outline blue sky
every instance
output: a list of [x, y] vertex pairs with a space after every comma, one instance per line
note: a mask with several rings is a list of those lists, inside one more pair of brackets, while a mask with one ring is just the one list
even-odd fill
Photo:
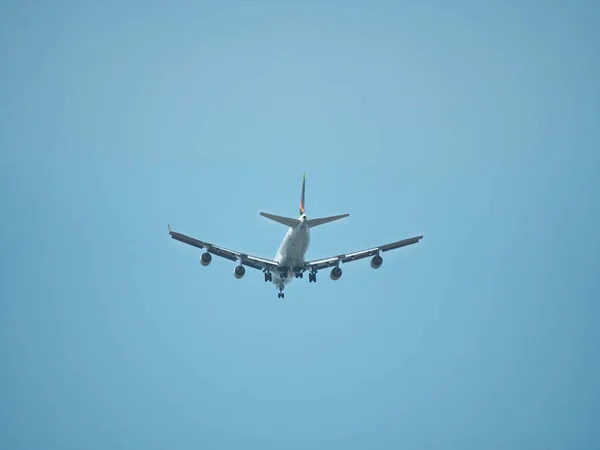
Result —
[[[10, 449], [316, 448], [464, 448], [590, 449], [599, 446], [599, 277], [600, 69], [598, 55], [600, 7], [592, 2], [387, 2], [96, 2], [22, 2], [0, 4], [0, 177], [2, 280], [0, 287], [0, 447]], [[306, 210], [311, 217], [350, 212], [350, 218], [314, 229], [308, 257], [319, 258], [423, 234], [420, 244], [386, 254], [382, 268], [374, 272], [366, 260], [344, 266], [344, 277], [335, 283], [322, 271], [316, 284], [297, 279], [287, 288], [285, 301], [253, 270], [242, 280], [233, 279], [233, 263], [216, 259], [208, 269], [199, 265], [200, 252], [168, 238], [167, 222], [180, 232], [255, 255], [273, 257], [286, 228], [259, 216], [259, 212], [296, 215], [303, 171], [307, 171]]]

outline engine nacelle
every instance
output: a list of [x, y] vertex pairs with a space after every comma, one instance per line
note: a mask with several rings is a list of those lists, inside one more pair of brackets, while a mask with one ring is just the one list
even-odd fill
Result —
[[240, 279], [245, 275], [245, 270], [244, 266], [240, 265], [237, 265], [234, 270], [234, 274], [235, 278]]
[[338, 267], [334, 267], [336, 268], [333, 268], [330, 274], [330, 278], [335, 281], [336, 280], [338, 280], [342, 275], [342, 269]]
[[206, 252], [202, 254], [200, 260], [202, 266], [207, 266], [211, 263], [212, 259], [212, 257], [210, 253]]
[[373, 269], [378, 269], [381, 265], [383, 262], [383, 260], [381, 256], [379, 255], [377, 255], [373, 257], [370, 264]]

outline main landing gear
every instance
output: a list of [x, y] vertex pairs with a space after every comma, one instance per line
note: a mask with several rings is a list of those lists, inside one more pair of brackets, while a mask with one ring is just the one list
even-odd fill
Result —
[[[295, 278], [303, 278], [303, 271], [308, 269], [309, 273], [309, 282], [316, 282], [317, 271], [312, 269], [304, 268], [299, 269], [301, 270], [294, 269], [290, 269], [289, 273], [287, 269], [283, 268], [278, 275], [282, 279], [287, 278], [293, 271]], [[284, 292], [284, 284], [282, 283], [277, 286], [279, 291], [278, 294], [278, 298], [285, 298]], [[264, 272], [265, 282], [272, 281], [272, 276], [271, 272], [265, 269]], [[279, 278], [277, 281], [279, 282]]]

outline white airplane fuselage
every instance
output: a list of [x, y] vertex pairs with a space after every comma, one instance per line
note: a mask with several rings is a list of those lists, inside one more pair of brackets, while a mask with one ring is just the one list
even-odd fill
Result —
[[295, 227], [289, 228], [275, 256], [274, 260], [280, 263], [282, 266], [290, 268], [286, 277], [282, 278], [278, 272], [272, 273], [272, 282], [277, 286], [285, 285], [290, 283], [294, 277], [293, 267], [298, 268], [303, 267], [305, 260], [305, 255], [310, 242], [310, 232], [304, 215], [302, 215], [298, 223]]

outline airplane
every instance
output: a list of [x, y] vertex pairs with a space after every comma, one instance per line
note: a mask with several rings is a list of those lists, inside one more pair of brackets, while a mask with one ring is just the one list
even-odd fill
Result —
[[278, 290], [278, 298], [284, 298], [284, 288], [292, 281], [292, 277], [303, 278], [303, 274], [308, 271], [309, 282], [317, 282], [316, 276], [318, 271], [326, 268], [333, 267], [330, 273], [331, 280], [339, 280], [342, 275], [341, 263], [345, 263], [372, 256], [371, 267], [376, 270], [382, 266], [383, 259], [380, 253], [418, 243], [423, 237], [422, 235], [367, 249], [361, 251], [343, 254], [327, 258], [306, 261], [305, 257], [310, 241], [310, 229], [320, 225], [335, 221], [350, 216], [345, 214], [319, 218], [309, 219], [305, 212], [305, 189], [306, 173], [303, 173], [302, 186], [298, 219], [260, 212], [261, 216], [289, 227], [274, 258], [270, 259], [249, 255], [244, 253], [227, 249], [171, 230], [169, 223], [169, 233], [172, 238], [183, 243], [205, 250], [200, 259], [201, 266], [208, 266], [212, 260], [212, 254], [238, 263], [233, 272], [235, 279], [242, 279], [245, 274], [245, 266], [262, 271], [264, 275], [264, 281], [273, 283]]

